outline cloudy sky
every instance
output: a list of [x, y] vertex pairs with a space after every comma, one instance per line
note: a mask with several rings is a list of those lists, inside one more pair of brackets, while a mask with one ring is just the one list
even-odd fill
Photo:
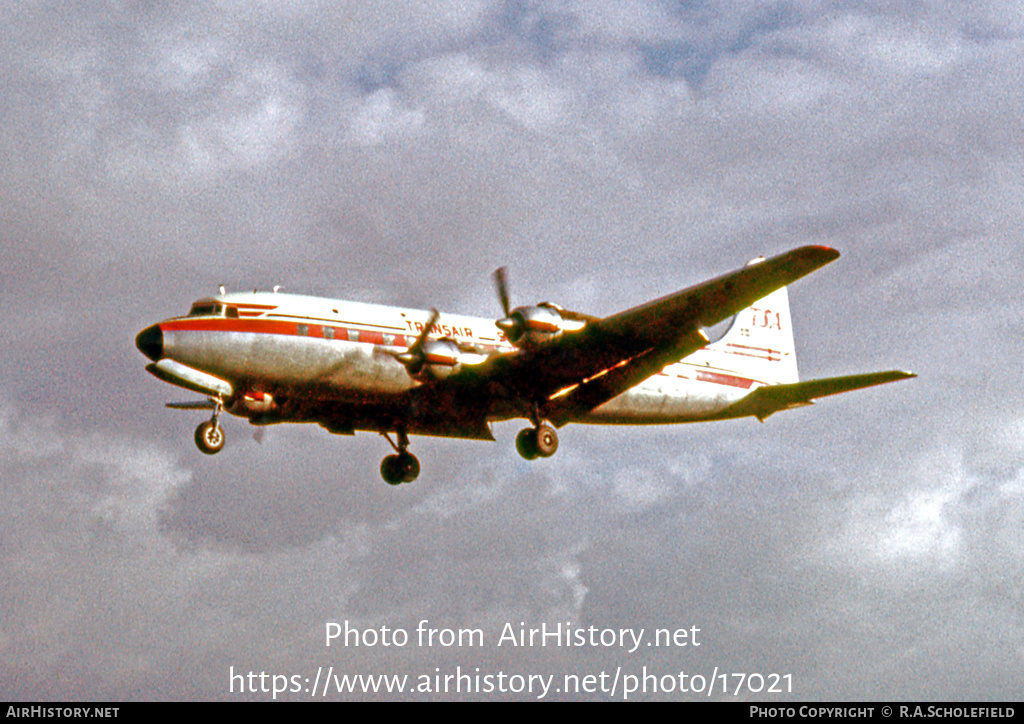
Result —
[[[769, 700], [1019, 699], [1024, 652], [1024, 435], [1020, 228], [1024, 228], [1024, 12], [1017, 1], [976, 2], [439, 0], [410, 2], [23, 2], [0, 5], [0, 691], [12, 699], [268, 699], [270, 694], [231, 692], [231, 671], [297, 676], [303, 692], [320, 672], [419, 676], [471, 671], [482, 676], [654, 674], [678, 690], [646, 697], [688, 699], [678, 675], [789, 674]], [[392, 490], [378, 475], [388, 445], [378, 436], [333, 437], [317, 427], [277, 426], [257, 440], [243, 420], [227, 419], [228, 449], [211, 459], [196, 451], [191, 432], [203, 415], [163, 408], [190, 396], [147, 375], [133, 336], [217, 289], [266, 288], [499, 317], [490, 272], [508, 265], [515, 303], [549, 300], [592, 314], [609, 314], [769, 255], [810, 243], [834, 246], [843, 257], [790, 288], [803, 378], [896, 368], [915, 370], [918, 379], [842, 396], [768, 419], [660, 428], [564, 427], [557, 456], [528, 464], [513, 449], [520, 422], [496, 425], [497, 443], [413, 438], [424, 471], [416, 483]], [[699, 629], [700, 647], [498, 647], [505, 625]], [[346, 621], [362, 630], [406, 629], [407, 646], [325, 647], [325, 624]], [[483, 646], [417, 646], [418, 621], [439, 629], [480, 628]], [[615, 692], [550, 693], [547, 698], [622, 699], [624, 677]], [[485, 697], [531, 699], [530, 691]]]

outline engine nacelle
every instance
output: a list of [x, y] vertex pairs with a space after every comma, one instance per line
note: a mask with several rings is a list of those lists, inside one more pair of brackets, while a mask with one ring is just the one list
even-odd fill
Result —
[[497, 326], [504, 331], [507, 339], [513, 344], [520, 347], [540, 344], [555, 339], [565, 331], [574, 331], [584, 327], [584, 322], [569, 315], [559, 306], [546, 302], [533, 306], [516, 308], [507, 317], [496, 322]]
[[441, 339], [425, 339], [417, 349], [401, 354], [396, 355], [396, 359], [403, 364], [410, 375], [415, 379], [423, 381], [443, 379], [458, 371], [461, 366], [463, 355], [456, 341], [446, 338]]
[[245, 417], [251, 417], [263, 415], [275, 409], [276, 405], [271, 395], [267, 393], [250, 391], [238, 396], [232, 403], [229, 410], [232, 414]]

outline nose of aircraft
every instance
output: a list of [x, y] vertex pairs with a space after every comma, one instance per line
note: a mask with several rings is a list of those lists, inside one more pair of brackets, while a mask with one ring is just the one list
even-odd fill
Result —
[[136, 338], [136, 346], [145, 356], [154, 361], [158, 361], [162, 357], [163, 351], [163, 335], [159, 325], [153, 325], [141, 331]]

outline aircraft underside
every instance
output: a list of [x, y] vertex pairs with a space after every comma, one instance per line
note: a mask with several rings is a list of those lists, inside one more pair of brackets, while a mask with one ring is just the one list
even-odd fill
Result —
[[[536, 405], [528, 400], [503, 397], [489, 405], [460, 403], [422, 409], [418, 407], [409, 391], [370, 394], [365, 389], [333, 390], [331, 396], [324, 396], [322, 388], [289, 387], [276, 398], [250, 393], [215, 407], [213, 418], [197, 427], [195, 439], [200, 450], [212, 455], [224, 448], [225, 434], [217, 418], [222, 409], [259, 426], [288, 423], [315, 423], [334, 434], [351, 435], [358, 431], [375, 432], [384, 436], [396, 452], [383, 460], [380, 472], [387, 482], [395, 484], [414, 481], [419, 471], [419, 461], [408, 451], [410, 435], [447, 437], [493, 441], [491, 423], [526, 417], [533, 425], [520, 431], [516, 438], [516, 450], [526, 460], [550, 457], [556, 452], [559, 444], [556, 428], [547, 418], [543, 405]], [[700, 382], [678, 377], [670, 372], [623, 393], [592, 410], [569, 419], [559, 420], [558, 427], [570, 423], [613, 425], [645, 425], [693, 422], [730, 417], [727, 410], [747, 394], [747, 390], [711, 382]]]

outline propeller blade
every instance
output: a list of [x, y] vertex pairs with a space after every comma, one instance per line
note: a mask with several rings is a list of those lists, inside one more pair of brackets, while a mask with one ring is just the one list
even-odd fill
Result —
[[411, 375], [415, 375], [422, 369], [425, 357], [422, 351], [423, 346], [428, 336], [434, 328], [439, 317], [439, 313], [436, 308], [432, 308], [430, 316], [422, 331], [413, 344], [405, 353], [394, 353], [394, 357], [405, 366], [407, 370]]
[[506, 267], [500, 267], [493, 274], [498, 295], [506, 319], [510, 314], [510, 304], [506, 276]]
[[504, 317], [495, 322], [496, 326], [503, 331], [508, 339], [514, 343], [521, 335], [522, 320], [513, 317], [509, 298], [506, 267], [500, 267], [494, 273], [495, 285], [504, 314]]
[[435, 308], [431, 308], [431, 314], [426, 324], [410, 350], [414, 349], [418, 351], [421, 349], [428, 336], [433, 329], [439, 317], [439, 311]]

